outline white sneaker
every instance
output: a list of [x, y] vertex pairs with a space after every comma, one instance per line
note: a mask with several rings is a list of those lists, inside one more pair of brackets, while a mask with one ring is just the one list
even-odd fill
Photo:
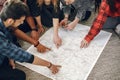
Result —
[[120, 34], [120, 24], [118, 24], [115, 30], [115, 31], [119, 36]]

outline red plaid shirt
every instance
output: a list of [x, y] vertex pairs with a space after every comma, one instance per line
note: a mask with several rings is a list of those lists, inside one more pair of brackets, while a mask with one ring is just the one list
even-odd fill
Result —
[[99, 33], [103, 26], [103, 25], [105, 22], [108, 16], [115, 17], [120, 16], [120, 2], [116, 2], [116, 6], [115, 4], [117, 11], [113, 13], [114, 12], [111, 12], [109, 7], [107, 3], [106, 4], [106, 0], [102, 0], [102, 1], [98, 15], [94, 21], [90, 30], [88, 34], [86, 35], [85, 40], [89, 42]]

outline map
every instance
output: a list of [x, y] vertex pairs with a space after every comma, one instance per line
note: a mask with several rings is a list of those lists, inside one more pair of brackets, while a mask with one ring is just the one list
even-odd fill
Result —
[[28, 68], [41, 74], [54, 80], [86, 80], [92, 69], [97, 61], [99, 57], [106, 45], [108, 41], [111, 36], [111, 33], [104, 31], [101, 30], [101, 31], [94, 39], [90, 44], [88, 48], [80, 48], [80, 43], [88, 32], [90, 28], [89, 27], [84, 25], [78, 24], [75, 28], [75, 29], [70, 31], [63, 29], [65, 28], [60, 28], [59, 31], [59, 36], [61, 37], [62, 41], [62, 46], [58, 48], [56, 48], [55, 44], [53, 42], [53, 28], [51, 28], [39, 39], [40, 43], [52, 49], [50, 50], [52, 51], [47, 52], [44, 54], [39, 53], [36, 48], [32, 45], [33, 46], [29, 47], [27, 51], [41, 58], [49, 61], [55, 64], [61, 65], [60, 71], [56, 74], [55, 75], [51, 73], [51, 72], [47, 67], [39, 66], [27, 63], [18, 63]]

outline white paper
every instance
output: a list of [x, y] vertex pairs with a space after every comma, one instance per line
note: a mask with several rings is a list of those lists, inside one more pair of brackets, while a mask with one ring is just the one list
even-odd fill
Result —
[[49, 29], [39, 40], [41, 43], [48, 47], [52, 49], [52, 51], [50, 51], [44, 54], [39, 53], [34, 46], [31, 46], [27, 51], [39, 57], [52, 62], [52, 63], [57, 64], [63, 66], [60, 69], [59, 73], [58, 73], [54, 75], [51, 72], [48, 68], [41, 66], [37, 66], [32, 64], [24, 63], [20, 64], [30, 69], [48, 77], [54, 80], [86, 80], [92, 69], [97, 61], [97, 60], [102, 52], [109, 39], [111, 35], [111, 33], [103, 31], [100, 32], [91, 43], [88, 48], [80, 48], [80, 43], [81, 41], [85, 36], [88, 32], [89, 31], [89, 27], [84, 25], [78, 24], [73, 31], [68, 31], [62, 28], [59, 29], [59, 34], [62, 39], [62, 45], [61, 47], [57, 49], [54, 44], [53, 41], [53, 28]]

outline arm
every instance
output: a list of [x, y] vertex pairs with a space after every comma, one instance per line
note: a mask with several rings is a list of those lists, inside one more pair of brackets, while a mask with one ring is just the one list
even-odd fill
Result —
[[40, 11], [40, 6], [38, 6], [35, 0], [27, 0], [27, 4], [30, 10], [31, 15], [34, 17], [37, 23], [39, 30], [38, 28], [39, 32], [43, 32], [44, 30], [41, 23], [41, 19], [40, 15], [41, 9]]
[[106, 7], [107, 6], [103, 3], [105, 2], [102, 2], [101, 7], [99, 11], [98, 15], [94, 21], [92, 26], [88, 33], [85, 37], [81, 42], [81, 47], [80, 45], [81, 48], [86, 47], [88, 47], [89, 44], [94, 37], [99, 33], [102, 28], [104, 23], [105, 23], [106, 20], [108, 15], [107, 15], [105, 11]]
[[14, 32], [15, 35], [19, 38], [32, 44], [36, 47], [39, 52], [43, 53], [50, 50], [50, 49], [45, 46], [41, 44], [37, 41], [33, 39], [20, 30], [18, 29], [17, 28]]
[[31, 37], [36, 40], [40, 39], [39, 38], [39, 35], [37, 29], [37, 28], [32, 17], [31, 16], [27, 16], [29, 17], [26, 17], [26, 20], [30, 27], [32, 31], [31, 32]]
[[[66, 26], [68, 23], [68, 19], [70, 12], [71, 7], [67, 5], [63, 5], [64, 18], [60, 23], [60, 26], [65, 27], [66, 27]], [[63, 4], [64, 4], [64, 3], [63, 2]]]
[[8, 40], [7, 41], [6, 37], [0, 35], [1, 39], [0, 37], [0, 42], [1, 46], [0, 47], [0, 51], [1, 55], [7, 56], [9, 59], [14, 59], [10, 61], [13, 63], [13, 60], [21, 62], [25, 62], [30, 63], [37, 65], [44, 66], [48, 67], [52, 72], [54, 74], [58, 72], [59, 70], [60, 65], [59, 67], [59, 65], [55, 65], [50, 62], [37, 57], [33, 55], [28, 53], [29, 52], [26, 52], [20, 48], [16, 46]]
[[[85, 12], [86, 12], [86, 7], [85, 6], [87, 5], [84, 2], [86, 1], [82, 1], [81, 3], [78, 2], [78, 3], [76, 3], [77, 5], [73, 5], [74, 9], [76, 9], [77, 13], [75, 19], [67, 25], [66, 25], [66, 28], [67, 30], [73, 30], [81, 19], [82, 19], [83, 16], [85, 15]], [[81, 4], [83, 4], [82, 6]], [[78, 6], [78, 5], [80, 5]], [[79, 7], [79, 6], [81, 6]]]
[[41, 19], [41, 18], [42, 17], [39, 16], [35, 17], [35, 18], [38, 25], [42, 26]]
[[[61, 12], [60, 7], [55, 8], [58, 10], [56, 10], [54, 9], [52, 13], [53, 17], [52, 19], [53, 23], [54, 32], [53, 33], [53, 39], [55, 44], [57, 48], [61, 46], [60, 45], [62, 44], [62, 41], [60, 37], [59, 36], [58, 31], [60, 30], [58, 30], [60, 26], [59, 21], [59, 17], [61, 17], [60, 14]], [[59, 2], [58, 5], [60, 4]], [[54, 6], [53, 5], [53, 7], [54, 7]]]
[[58, 36], [59, 23], [59, 19], [57, 18], [53, 18], [53, 22], [54, 32], [54, 36]]
[[39, 30], [40, 33], [45, 31], [44, 30], [44, 29], [41, 22], [41, 18], [42, 17], [39, 16], [35, 17], [35, 19], [37, 23]]
[[34, 60], [32, 64], [38, 65], [45, 66], [51, 70], [53, 74], [55, 74], [60, 70], [58, 69], [62, 66], [58, 65], [55, 65], [50, 62], [47, 61], [42, 59], [35, 56], [34, 55]]
[[33, 19], [32, 16], [28, 16], [27, 18], [26, 16], [26, 20], [28, 24], [29, 24], [31, 29], [35, 29], [36, 27]]
[[62, 44], [62, 41], [58, 34], [59, 24], [59, 19], [57, 18], [53, 18], [53, 23], [54, 31], [53, 36], [54, 42], [57, 48], [58, 47]]
[[89, 42], [99, 33], [103, 26], [106, 20], [108, 15], [106, 14], [105, 9], [107, 7], [103, 7], [106, 5], [101, 5], [100, 11], [99, 11], [98, 15], [94, 21], [90, 30], [86, 36], [85, 39], [88, 43]]
[[19, 38], [32, 44], [35, 45], [37, 44], [37, 41], [33, 39], [27, 35], [22, 31], [18, 29], [17, 28], [14, 32], [15, 35]]

